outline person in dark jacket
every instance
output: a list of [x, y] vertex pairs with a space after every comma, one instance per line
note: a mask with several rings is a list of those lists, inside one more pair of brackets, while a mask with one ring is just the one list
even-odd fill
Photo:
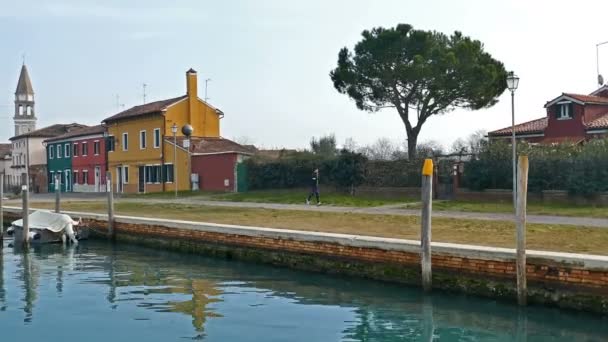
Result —
[[306, 204], [310, 204], [310, 201], [313, 195], [315, 196], [317, 203], [317, 205], [321, 205], [319, 191], [319, 172], [318, 168], [313, 171], [312, 176], [310, 182], [310, 191], [306, 199]]

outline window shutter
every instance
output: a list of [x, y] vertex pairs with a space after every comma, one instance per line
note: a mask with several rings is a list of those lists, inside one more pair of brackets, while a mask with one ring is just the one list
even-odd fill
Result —
[[555, 118], [558, 119], [560, 118], [560, 115], [561, 105], [557, 104], [559, 105], [555, 105]]
[[568, 104], [569, 108], [569, 114], [571, 118], [574, 118], [574, 103], [570, 103]]

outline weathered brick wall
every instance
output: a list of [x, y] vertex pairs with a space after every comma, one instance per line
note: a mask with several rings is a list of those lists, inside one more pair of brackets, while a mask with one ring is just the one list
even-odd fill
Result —
[[[417, 250], [403, 251], [375, 248], [350, 246], [338, 243], [331, 243], [316, 241], [301, 241], [279, 237], [251, 236], [168, 227], [163, 225], [154, 225], [122, 222], [118, 220], [115, 226], [116, 234], [129, 234], [144, 237], [155, 237], [211, 243], [233, 246], [248, 247], [269, 250], [277, 250], [294, 253], [310, 254], [333, 258], [340, 258], [371, 263], [401, 264], [405, 267], [418, 268], [420, 260]], [[581, 266], [538, 258], [533, 255], [528, 256], [527, 269], [527, 276], [530, 283], [557, 286], [561, 288], [579, 288], [600, 289], [608, 295], [608, 265], [603, 269], [586, 268]], [[471, 257], [450, 255], [435, 251], [432, 257], [433, 270], [448, 272], [454, 272], [471, 276], [483, 276], [498, 280], [502, 279], [515, 281], [516, 274], [515, 267], [515, 260], [490, 260]], [[108, 224], [104, 221], [96, 221], [88, 223], [93, 226], [104, 227]]]
[[[149, 219], [117, 216], [115, 224], [116, 238], [127, 241], [203, 253], [221, 250], [224, 256], [235, 257], [297, 268], [335, 273], [342, 273], [403, 283], [420, 284], [419, 248], [418, 242], [405, 240], [306, 232], [179, 221]], [[530, 301], [586, 310], [608, 314], [608, 257], [598, 256], [527, 251], [527, 275]], [[507, 249], [437, 243], [433, 243], [432, 267], [434, 287], [494, 297], [515, 298], [515, 254], [513, 250]], [[100, 234], [106, 234], [107, 221], [103, 215], [73, 213], [84, 218], [85, 223]]]

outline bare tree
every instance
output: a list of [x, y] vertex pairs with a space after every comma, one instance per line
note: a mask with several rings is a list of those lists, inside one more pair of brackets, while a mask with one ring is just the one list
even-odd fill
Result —
[[360, 151], [360, 153], [364, 154], [368, 159], [373, 160], [393, 160], [395, 153], [399, 148], [390, 140], [388, 138], [382, 137], [372, 144], [364, 147]]

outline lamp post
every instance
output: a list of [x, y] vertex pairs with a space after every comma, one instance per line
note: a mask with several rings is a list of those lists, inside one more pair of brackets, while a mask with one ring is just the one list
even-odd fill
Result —
[[188, 159], [187, 162], [188, 179], [189, 191], [192, 191], [192, 185], [191, 172], [192, 174], [191, 165], [191, 154], [190, 149], [191, 151], [190, 142], [191, 144], [190, 138], [193, 132], [193, 127], [189, 124], [185, 124], [182, 128], [181, 130], [186, 139], [185, 142], [184, 147], [187, 148], [187, 155]]
[[174, 172], [174, 183], [175, 197], [177, 198], [178, 196], [177, 169], [176, 151], [177, 151], [176, 133], [178, 128], [176, 124], [174, 123], [171, 128], [172, 134], [173, 132], [174, 148], [173, 164]]
[[517, 153], [516, 148], [515, 125], [514, 106], [514, 95], [519, 83], [519, 77], [515, 75], [513, 71], [510, 71], [507, 76], [507, 86], [511, 93], [512, 125], [512, 158], [513, 180], [513, 184], [512, 188], [513, 196], [513, 203], [514, 211], [516, 208], [516, 197], [517, 177], [516, 168], [517, 162], [516, 157]]

